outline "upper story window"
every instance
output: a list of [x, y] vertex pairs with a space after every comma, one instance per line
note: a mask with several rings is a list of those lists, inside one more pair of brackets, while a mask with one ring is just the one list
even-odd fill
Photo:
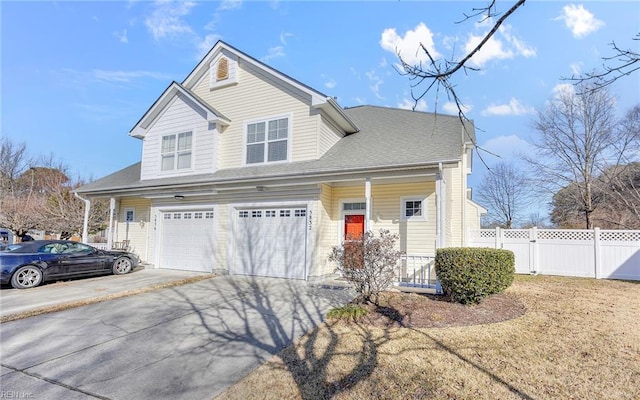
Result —
[[247, 124], [246, 129], [247, 140], [246, 157], [246, 163], [250, 164], [270, 162], [284, 161], [288, 160], [289, 122], [288, 118], [275, 119]]
[[167, 171], [178, 170], [191, 168], [192, 156], [192, 132], [186, 132], [172, 135], [167, 135], [162, 137], [161, 164], [161, 171]]
[[426, 220], [425, 200], [422, 198], [402, 198], [402, 220]]

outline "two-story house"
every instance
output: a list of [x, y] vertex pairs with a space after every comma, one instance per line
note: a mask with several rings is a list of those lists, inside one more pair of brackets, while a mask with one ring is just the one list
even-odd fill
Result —
[[474, 130], [472, 124], [462, 124], [459, 117], [374, 106], [340, 107], [334, 99], [278, 71], [223, 42], [218, 42], [181, 84], [173, 81], [128, 133], [143, 142], [140, 162], [77, 189], [78, 194], [87, 199], [111, 198], [111, 241], [128, 240], [130, 249], [156, 268], [182, 269], [207, 272], [311, 279], [332, 274], [334, 266], [326, 260], [333, 246], [341, 243], [347, 236], [386, 228], [400, 237], [399, 247], [409, 255], [433, 255], [437, 247], [465, 245], [467, 229], [479, 227], [481, 208], [467, 198], [467, 176], [471, 173]]

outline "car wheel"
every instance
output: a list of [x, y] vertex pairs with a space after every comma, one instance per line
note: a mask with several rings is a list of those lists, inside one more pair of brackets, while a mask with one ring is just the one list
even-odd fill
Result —
[[41, 284], [43, 279], [42, 271], [37, 267], [32, 265], [28, 265], [19, 268], [13, 275], [11, 279], [11, 284], [14, 288], [19, 289], [23, 289], [35, 287]]
[[115, 260], [112, 268], [113, 274], [118, 275], [120, 275], [128, 273], [132, 270], [132, 263], [130, 259], [126, 257], [121, 257]]

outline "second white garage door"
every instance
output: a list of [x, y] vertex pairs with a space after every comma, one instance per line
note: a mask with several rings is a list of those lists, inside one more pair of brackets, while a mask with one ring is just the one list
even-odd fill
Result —
[[307, 212], [306, 208], [252, 208], [248, 209], [237, 209], [235, 219], [236, 220], [233, 273], [247, 275], [278, 277], [298, 279], [306, 279], [305, 273], [306, 255], [306, 230]]
[[212, 272], [214, 260], [214, 223], [212, 210], [191, 210], [189, 211], [168, 211], [163, 213], [162, 220], [160, 258], [160, 268], [187, 270], [191, 271]]

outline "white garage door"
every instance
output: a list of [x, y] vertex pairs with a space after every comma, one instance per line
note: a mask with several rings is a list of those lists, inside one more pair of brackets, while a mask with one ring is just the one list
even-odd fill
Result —
[[162, 221], [160, 257], [160, 268], [175, 269], [194, 271], [211, 272], [213, 268], [214, 256], [214, 227], [212, 210], [191, 210], [187, 211], [179, 211], [163, 212]]
[[307, 212], [306, 208], [252, 208], [235, 210], [236, 216], [234, 268], [233, 272], [237, 274], [301, 279], [305, 279], [306, 249], [306, 230]]

